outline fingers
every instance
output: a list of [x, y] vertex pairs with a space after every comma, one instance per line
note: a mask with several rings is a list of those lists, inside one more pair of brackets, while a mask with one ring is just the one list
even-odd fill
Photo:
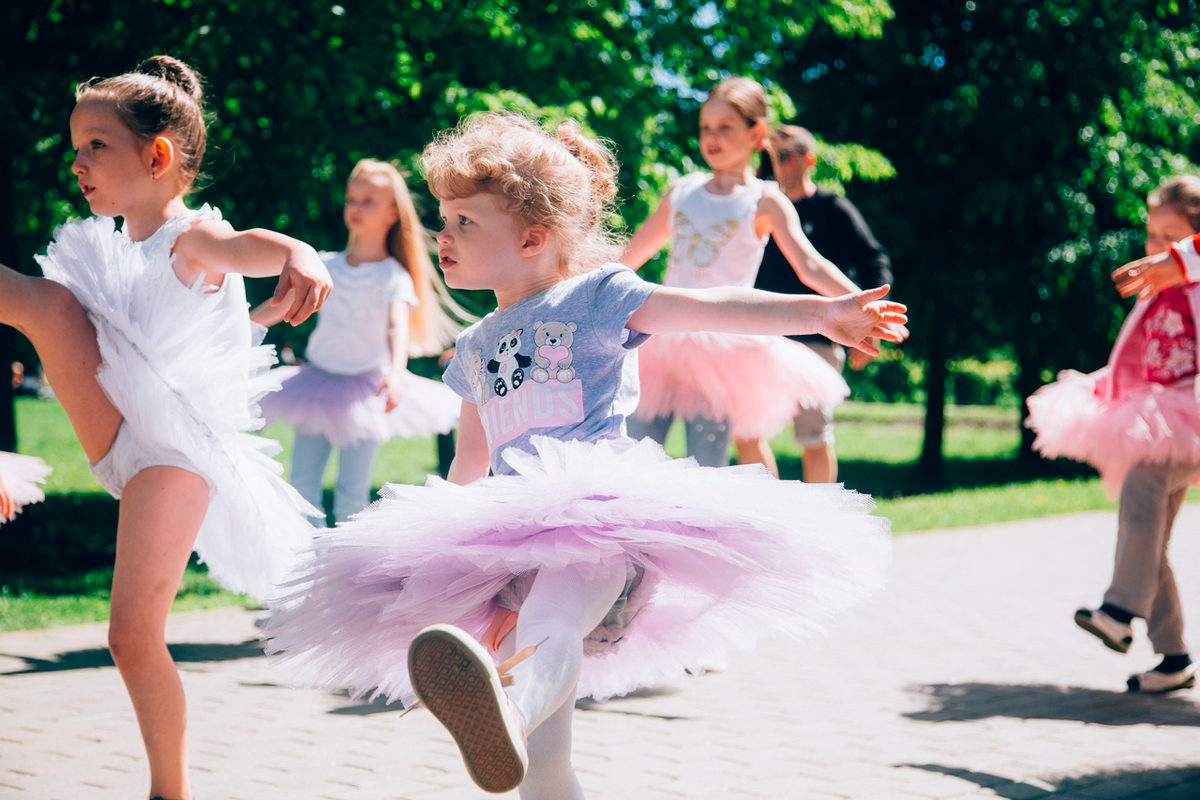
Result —
[[327, 293], [320, 284], [312, 283], [303, 291], [297, 290], [295, 299], [283, 319], [294, 326], [300, 324], [318, 310], [323, 303]]
[[[909, 331], [903, 324], [889, 323], [881, 323], [876, 325], [871, 335], [876, 338], [898, 344], [903, 342], [909, 337]], [[868, 352], [860, 343], [857, 348]], [[878, 355], [877, 349], [873, 355]]]
[[[872, 358], [879, 356], [880, 352], [876, 343], [878, 339], [872, 338], [867, 338], [854, 347], [855, 353], [861, 353]], [[854, 360], [853, 354], [850, 360]]]
[[283, 303], [292, 286], [291, 274], [285, 271], [280, 277], [273, 295], [269, 302], [271, 306], [276, 307]]
[[865, 290], [858, 293], [859, 302], [868, 303], [881, 300], [890, 292], [890, 285], [885, 284], [881, 286]]

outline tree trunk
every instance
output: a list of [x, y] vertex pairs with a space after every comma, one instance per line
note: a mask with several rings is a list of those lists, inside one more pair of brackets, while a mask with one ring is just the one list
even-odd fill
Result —
[[946, 387], [948, 373], [945, 352], [945, 343], [943, 337], [935, 335], [931, 341], [930, 352], [926, 365], [924, 387], [926, 395], [926, 411], [924, 423], [924, 438], [919, 464], [922, 471], [926, 476], [941, 477], [943, 470], [943, 438], [944, 434]]

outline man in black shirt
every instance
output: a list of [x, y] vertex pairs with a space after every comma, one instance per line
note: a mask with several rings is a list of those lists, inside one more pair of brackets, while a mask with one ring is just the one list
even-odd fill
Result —
[[[772, 136], [775, 154], [772, 160], [775, 177], [786, 196], [793, 201], [806, 235], [818, 251], [835, 264], [862, 289], [892, 282], [890, 259], [852, 203], [844, 197], [819, 187], [812, 181], [811, 173], [816, 163], [815, 140], [810, 132], [798, 126], [780, 126]], [[808, 482], [834, 482], [837, 477], [837, 460], [835, 455], [832, 416], [819, 409], [802, 409], [793, 422], [796, 442], [803, 447], [803, 479]], [[783, 293], [815, 293], [800, 280], [773, 240], [768, 242], [755, 284], [756, 288]], [[811, 348], [840, 372], [846, 360], [844, 349], [821, 335], [791, 337]], [[850, 354], [851, 368], [862, 369], [872, 358], [854, 349]], [[766, 450], [766, 443], [760, 443], [761, 450]]]

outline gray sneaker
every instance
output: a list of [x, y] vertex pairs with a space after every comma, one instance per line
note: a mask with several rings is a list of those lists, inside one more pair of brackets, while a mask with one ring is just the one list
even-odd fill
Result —
[[1108, 648], [1123, 654], [1128, 652], [1132, 643], [1132, 628], [1130, 624], [1120, 622], [1099, 609], [1080, 608], [1075, 612], [1074, 619], [1079, 627], [1100, 639]]

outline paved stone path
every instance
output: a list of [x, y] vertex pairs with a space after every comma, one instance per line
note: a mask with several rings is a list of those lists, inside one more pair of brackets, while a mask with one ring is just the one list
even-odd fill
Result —
[[[589, 798], [704, 800], [708, 798], [993, 798], [1200, 798], [1200, 689], [1156, 697], [1124, 694], [1124, 677], [1155, 663], [1143, 638], [1126, 657], [1110, 652], [1071, 623], [1075, 606], [1098, 601], [1107, 579], [1115, 533], [1114, 513], [1098, 512], [899, 537], [890, 588], [825, 639], [803, 645], [776, 641], [729, 663], [726, 669], [602, 704], [581, 703], [576, 718], [575, 763]], [[382, 800], [483, 797], [470, 783], [448, 736], [421, 710], [401, 719], [397, 709], [313, 691], [285, 688], [255, 642], [254, 612], [230, 609], [172, 616], [167, 632], [189, 695], [193, 781], [201, 800]], [[4, 800], [144, 799], [146, 768], [132, 710], [105, 648], [105, 625], [0, 634], [0, 797]], [[1200, 651], [1200, 505], [1188, 505], [1176, 526], [1173, 560], [1189, 613], [1191, 642]]]

